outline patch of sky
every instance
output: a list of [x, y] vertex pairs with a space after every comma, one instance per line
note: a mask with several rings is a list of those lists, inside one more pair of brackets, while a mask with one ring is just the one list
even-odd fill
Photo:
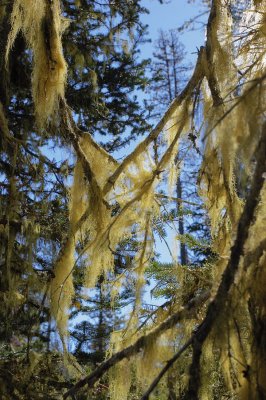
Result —
[[204, 44], [204, 38], [205, 34], [204, 23], [206, 23], [207, 14], [206, 9], [202, 6], [201, 1], [188, 2], [187, 0], [179, 0], [165, 1], [163, 5], [157, 0], [143, 0], [142, 5], [149, 10], [149, 14], [144, 15], [142, 18], [142, 22], [148, 25], [149, 35], [152, 40], [152, 44], [143, 44], [141, 51], [141, 55], [145, 57], [152, 57], [153, 49], [153, 42], [157, 39], [159, 31], [162, 30], [178, 29], [190, 22], [193, 24], [188, 26], [188, 30], [180, 30], [180, 41], [185, 45], [188, 61], [195, 61], [197, 54], [197, 49]]

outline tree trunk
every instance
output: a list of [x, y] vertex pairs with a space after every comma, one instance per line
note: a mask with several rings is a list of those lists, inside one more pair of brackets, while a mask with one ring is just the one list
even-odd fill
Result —
[[[180, 202], [177, 201], [177, 210], [179, 214], [178, 217], [178, 229], [180, 236], [184, 235], [185, 230], [184, 229], [184, 218], [182, 212], [182, 203], [180, 206]], [[183, 241], [181, 239], [180, 246], [180, 261], [182, 265], [188, 264], [187, 263], [187, 252], [185, 243], [181, 242]], [[176, 187], [177, 197], [178, 199], [182, 199], [182, 183], [180, 177], [178, 177]]]

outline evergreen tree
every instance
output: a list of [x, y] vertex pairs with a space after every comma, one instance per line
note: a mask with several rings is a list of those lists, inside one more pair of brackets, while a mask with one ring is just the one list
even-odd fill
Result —
[[[140, 5], [140, 1], [98, 2], [81, 1], [75, 3], [66, 1], [64, 5], [64, 15], [72, 21], [69, 26], [63, 38], [63, 43], [69, 70], [66, 96], [68, 103], [74, 111], [78, 119], [79, 127], [93, 134], [99, 134], [106, 137], [102, 139], [107, 150], [112, 152], [147, 131], [149, 127], [146, 110], [142, 107], [136, 96], [137, 90], [143, 90], [149, 81], [144, 73], [149, 60], [139, 60], [139, 46], [146, 41], [146, 28], [141, 22], [141, 15], [148, 11]], [[126, 136], [126, 132], [130, 127], [130, 135]]]

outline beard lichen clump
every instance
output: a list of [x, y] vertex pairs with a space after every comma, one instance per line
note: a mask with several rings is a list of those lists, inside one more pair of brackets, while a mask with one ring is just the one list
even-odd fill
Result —
[[52, 281], [50, 287], [51, 313], [57, 322], [58, 329], [62, 338], [66, 337], [68, 334], [68, 315], [74, 295], [73, 276], [73, 270], [75, 262], [75, 247], [80, 234], [77, 228], [77, 224], [85, 211], [87, 204], [85, 196], [85, 191], [80, 189], [84, 186], [84, 177], [82, 167], [79, 161], [76, 163], [74, 174], [74, 182], [70, 193], [69, 208], [69, 236], [54, 268], [54, 272], [55, 276]]
[[52, 281], [50, 289], [51, 305], [51, 313], [56, 320], [58, 329], [60, 334], [62, 338], [68, 336], [68, 317], [69, 311], [72, 301], [74, 295], [73, 278], [72, 271], [73, 273], [74, 260], [75, 242], [73, 237], [68, 242], [64, 249], [64, 252], [58, 261], [55, 266], [55, 276]]
[[34, 1], [26, 0], [15, 0], [13, 6], [11, 17], [11, 30], [9, 34], [6, 50], [6, 63], [8, 60], [9, 54], [19, 32], [24, 35], [27, 45], [32, 52], [33, 58], [32, 85], [32, 94], [34, 103], [36, 120], [40, 128], [43, 127], [50, 122], [54, 120], [59, 108], [59, 101], [64, 98], [64, 93], [67, 74], [67, 65], [63, 55], [62, 43], [61, 41], [62, 35], [68, 24], [68, 22], [62, 17], [60, 7], [60, 0], [55, 0], [51, 2], [44, 0], [38, 0]]

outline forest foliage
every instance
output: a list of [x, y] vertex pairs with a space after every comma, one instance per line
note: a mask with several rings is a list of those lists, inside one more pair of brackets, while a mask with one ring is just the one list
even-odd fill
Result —
[[[0, 5], [1, 35], [0, 54], [1, 203], [0, 233], [1, 239], [1, 327], [0, 390], [3, 399], [87, 399], [112, 399], [264, 399], [266, 395], [266, 311], [265, 307], [266, 263], [265, 225], [266, 221], [266, 123], [265, 119], [266, 37], [266, 6], [263, 0], [242, 1], [216, 0], [205, 2], [208, 15], [205, 44], [199, 49], [191, 78], [167, 93], [167, 76], [162, 72], [161, 102], [172, 101], [153, 129], [148, 119], [151, 108], [142, 108], [133, 91], [156, 83], [144, 75], [148, 61], [138, 61], [138, 45], [147, 39], [140, 17], [145, 10], [139, 0], [99, 1], [15, 0]], [[195, 253], [193, 262], [181, 257], [172, 249], [172, 264], [158, 263], [155, 246], [158, 235], [166, 241], [165, 225], [185, 218], [188, 199], [183, 198], [182, 161], [197, 153], [199, 166], [195, 181], [206, 214], [205, 243], [180, 228], [175, 239], [180, 248], [209, 248], [203, 258]], [[144, 293], [149, 278], [160, 282], [161, 306], [147, 309]], [[143, 133], [143, 139], [121, 160], [114, 159], [112, 152]], [[168, 213], [175, 202], [178, 211]], [[179, 181], [180, 196], [174, 196]], [[91, 348], [86, 352], [86, 342]]]

